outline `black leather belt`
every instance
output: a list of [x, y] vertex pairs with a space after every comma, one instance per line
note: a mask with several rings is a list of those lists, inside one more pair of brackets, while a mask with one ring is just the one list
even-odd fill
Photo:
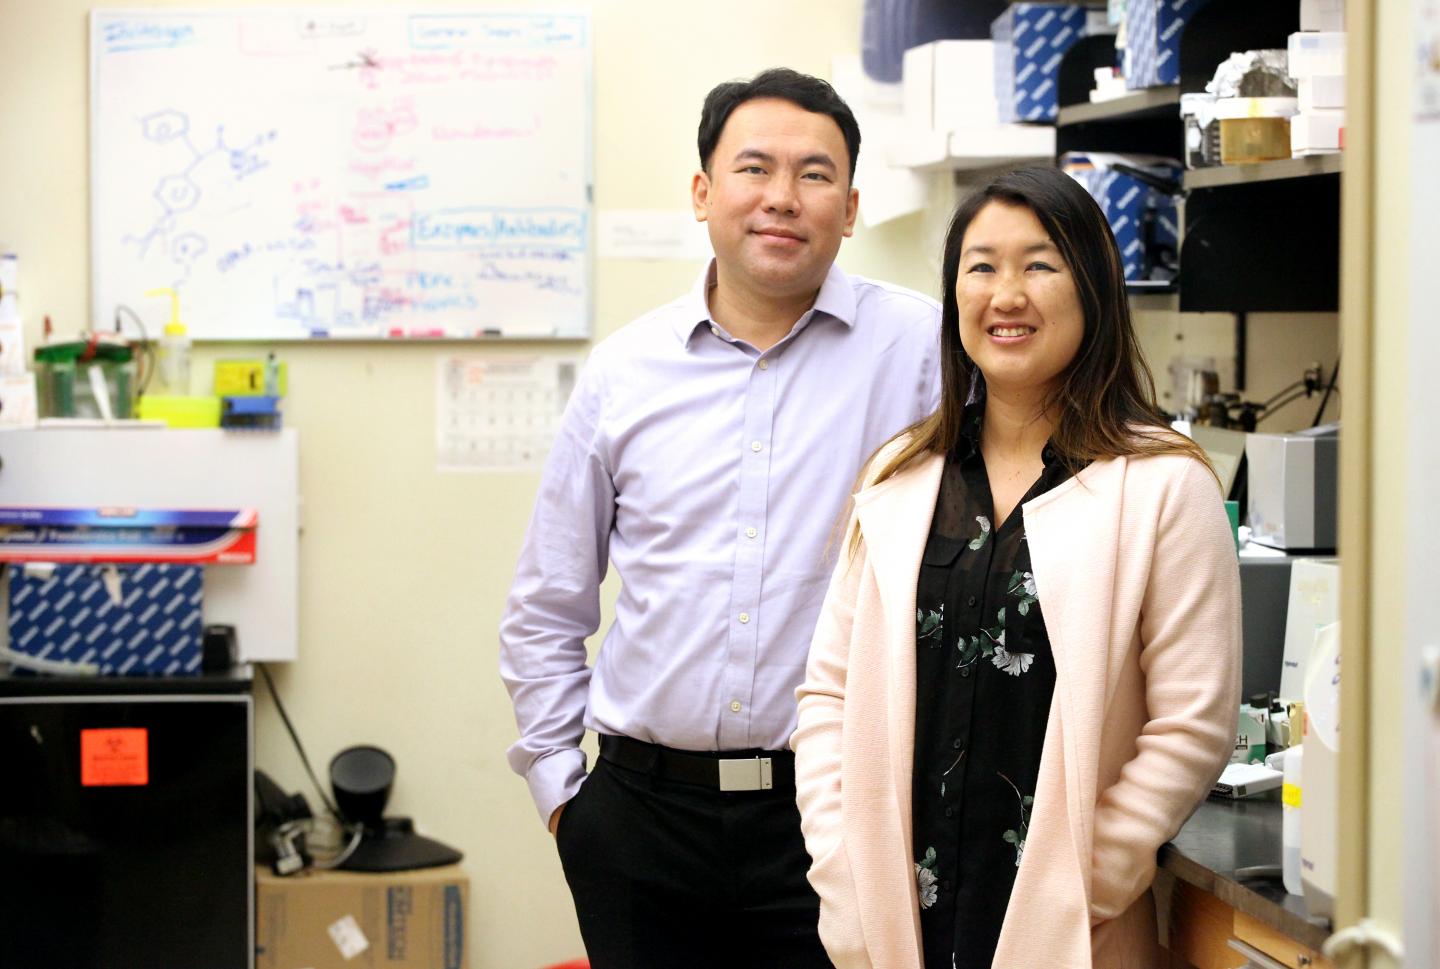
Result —
[[793, 752], [764, 750], [707, 752], [682, 751], [625, 737], [601, 734], [600, 739], [600, 757], [619, 766], [661, 778], [726, 792], [772, 790], [793, 792], [795, 784]]

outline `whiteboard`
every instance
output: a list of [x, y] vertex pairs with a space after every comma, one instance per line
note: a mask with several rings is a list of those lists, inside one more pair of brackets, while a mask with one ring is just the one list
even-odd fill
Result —
[[317, 338], [584, 338], [590, 333], [591, 217], [591, 54], [587, 16], [466, 12], [360, 11], [329, 9], [93, 11], [91, 15], [92, 309], [95, 330], [112, 328], [118, 303], [138, 311], [153, 331], [167, 322], [170, 301], [145, 292], [169, 286], [179, 294], [182, 319], [194, 339], [267, 341]]
[[256, 562], [251, 565], [207, 565], [203, 570], [202, 622], [235, 625], [241, 661], [294, 660], [298, 654], [299, 452], [298, 431], [292, 428], [267, 433], [125, 427], [97, 429], [51, 428], [0, 431], [0, 504], [90, 508], [103, 506], [176, 509], [255, 508], [258, 513]]

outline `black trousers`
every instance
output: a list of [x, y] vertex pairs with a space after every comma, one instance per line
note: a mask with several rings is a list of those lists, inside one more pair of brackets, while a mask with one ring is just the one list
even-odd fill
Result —
[[827, 969], [831, 966], [817, 937], [818, 899], [805, 877], [810, 861], [803, 844], [793, 790], [722, 792], [656, 777], [601, 759], [562, 815], [556, 837], [562, 865], [574, 899], [585, 946], [593, 969]]

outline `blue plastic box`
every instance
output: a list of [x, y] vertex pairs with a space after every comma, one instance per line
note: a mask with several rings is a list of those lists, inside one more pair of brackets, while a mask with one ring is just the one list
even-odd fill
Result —
[[10, 565], [8, 625], [11, 651], [47, 661], [96, 664], [104, 675], [175, 675], [199, 673], [202, 655], [202, 569], [199, 565], [147, 564], [132, 565], [62, 564], [43, 568], [18, 564]]
[[1178, 84], [1180, 79], [1180, 48], [1181, 36], [1186, 25], [1196, 12], [1207, 4], [1210, 0], [1128, 0], [1126, 10], [1126, 45], [1123, 69], [1127, 88], [1134, 89]]
[[1002, 122], [1028, 121], [1053, 122], [1058, 114], [1058, 72], [1063, 54], [1086, 33], [1087, 11], [1085, 5], [1064, 3], [1014, 3], [991, 24], [991, 35], [995, 43], [996, 94], [999, 105], [999, 117]]
[[[1175, 202], [1171, 197], [1125, 173], [1092, 163], [1089, 157], [1081, 153], [1068, 153], [1061, 159], [1064, 170], [1084, 186], [1099, 204], [1109, 223], [1120, 250], [1126, 281], [1138, 281], [1146, 278], [1147, 255], [1153, 259], [1154, 253], [1146, 253], [1146, 224], [1153, 225], [1149, 240], [1153, 246], [1175, 249], [1178, 244], [1178, 217]], [[1139, 162], [1122, 158], [1136, 167], [1163, 177], [1178, 178], [1183, 171], [1181, 164], [1147, 159]]]

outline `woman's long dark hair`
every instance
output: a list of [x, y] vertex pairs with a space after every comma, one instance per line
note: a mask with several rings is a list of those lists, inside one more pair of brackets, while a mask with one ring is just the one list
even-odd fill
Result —
[[908, 441], [872, 478], [882, 482], [920, 454], [949, 451], [958, 441], [967, 401], [985, 393], [985, 378], [960, 342], [959, 309], [954, 297], [960, 269], [960, 248], [975, 217], [991, 202], [1030, 209], [1058, 248], [1076, 283], [1084, 313], [1084, 334], [1075, 358], [1061, 375], [1044, 408], [1057, 417], [1051, 441], [1059, 453], [1080, 464], [1102, 458], [1141, 454], [1188, 454], [1205, 461], [1205, 453], [1190, 439], [1171, 431], [1155, 400], [1155, 378], [1141, 353], [1125, 292], [1125, 270], [1109, 224], [1088, 191], [1057, 168], [1022, 168], [999, 177], [958, 205], [945, 237], [940, 318], [940, 406], [934, 414], [895, 436]]
[[945, 241], [942, 272], [941, 364], [942, 392], [939, 408], [930, 416], [896, 435], [904, 444], [869, 479], [873, 483], [888, 479], [921, 454], [947, 452], [958, 441], [968, 399], [984, 394], [984, 377], [961, 345], [956, 289], [963, 238], [973, 220], [989, 203], [1022, 206], [1033, 212], [1060, 252], [1075, 281], [1084, 316], [1084, 334], [1074, 359], [1063, 373], [1045, 408], [1057, 418], [1050, 440], [1064, 459], [1077, 466], [1094, 460], [1123, 455], [1181, 453], [1193, 456], [1210, 466], [1203, 452], [1194, 442], [1170, 429], [1155, 400], [1154, 380], [1140, 350], [1129, 307], [1120, 252], [1100, 206], [1077, 181], [1057, 169], [1037, 167], [1005, 173], [962, 202], [954, 214]]

